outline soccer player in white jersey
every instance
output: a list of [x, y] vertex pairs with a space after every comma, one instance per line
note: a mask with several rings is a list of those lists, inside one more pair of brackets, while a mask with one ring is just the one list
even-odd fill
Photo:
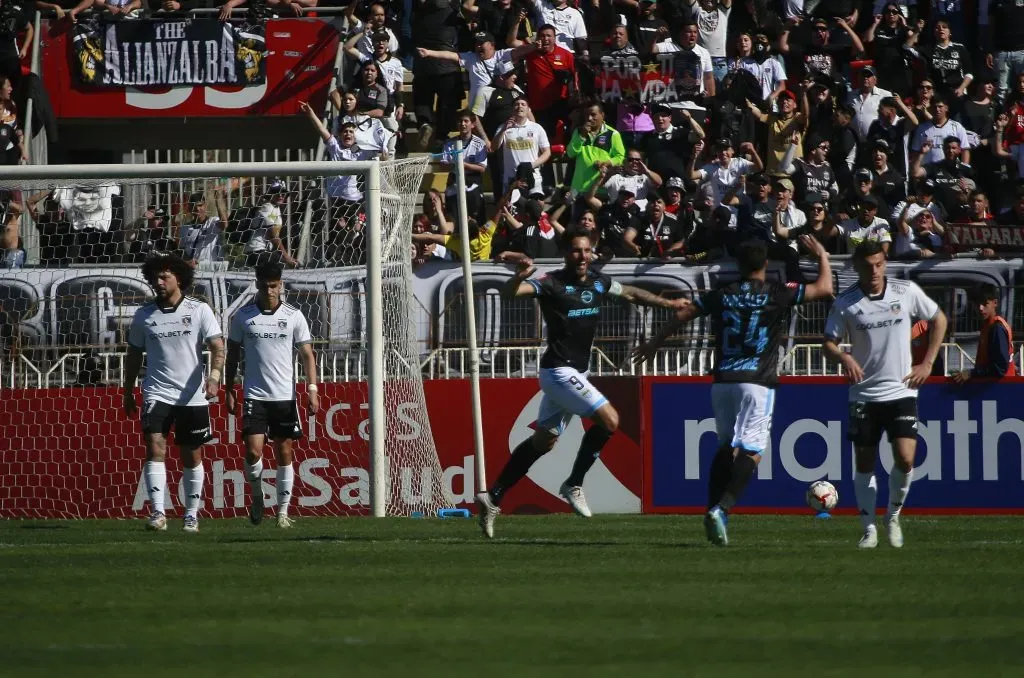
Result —
[[[893, 464], [889, 479], [889, 500], [885, 523], [890, 544], [897, 548], [903, 547], [904, 540], [899, 520], [912, 480], [917, 438], [917, 390], [929, 376], [945, 335], [948, 320], [940, 308], [912, 281], [886, 278], [886, 255], [879, 241], [864, 241], [855, 250], [852, 256], [859, 281], [837, 298], [827, 319], [823, 347], [827, 359], [842, 365], [850, 382], [848, 439], [854, 444], [856, 460], [854, 483], [856, 500], [864, 531], [858, 547], [871, 548], [877, 547], [877, 529], [875, 523], [877, 484], [874, 473], [881, 434], [885, 431], [892, 446]], [[916, 319], [928, 319], [931, 329], [927, 352], [922, 363], [911, 365], [911, 328]], [[846, 337], [851, 345], [851, 353], [843, 352], [838, 345]]]
[[[224, 346], [220, 325], [212, 309], [205, 302], [182, 293], [192, 285], [193, 269], [185, 260], [171, 254], [148, 259], [142, 267], [142, 275], [155, 291], [156, 299], [135, 312], [130, 328], [123, 386], [124, 390], [123, 407], [128, 417], [134, 417], [138, 410], [133, 390], [145, 354], [147, 358], [146, 374], [142, 384], [143, 405], [142, 424], [147, 456], [144, 473], [151, 511], [146, 527], [151, 530], [166, 530], [165, 506], [167, 437], [173, 425], [182, 463], [186, 497], [184, 532], [198, 533], [198, 512], [204, 481], [201, 446], [212, 438], [209, 414], [209, 401], [216, 401], [224, 362]], [[204, 380], [202, 355], [205, 347], [210, 351], [210, 374]]]
[[226, 407], [235, 414], [237, 402], [233, 386], [242, 350], [245, 355], [243, 421], [243, 435], [246, 447], [245, 467], [252, 494], [250, 521], [258, 525], [262, 520], [265, 508], [262, 485], [263, 449], [267, 436], [274, 442], [276, 461], [277, 527], [292, 528], [288, 512], [294, 480], [292, 443], [302, 436], [296, 396], [293, 351], [297, 350], [306, 376], [308, 397], [307, 412], [313, 416], [319, 408], [316, 365], [308, 323], [299, 309], [282, 301], [282, 264], [267, 262], [256, 267], [257, 296], [255, 301], [239, 309], [231, 318], [226, 369]]
[[503, 295], [510, 298], [527, 296], [537, 298], [547, 329], [547, 348], [541, 359], [539, 381], [543, 396], [533, 435], [518, 445], [491, 488], [476, 495], [480, 525], [486, 537], [493, 538], [493, 528], [502, 498], [529, 470], [538, 459], [553, 449], [561, 434], [574, 416], [588, 417], [595, 423], [584, 434], [571, 472], [558, 491], [578, 515], [588, 518], [592, 516], [582, 488], [585, 475], [597, 460], [601, 450], [617, 429], [619, 419], [617, 411], [608, 400], [587, 378], [592, 348], [603, 304], [606, 300], [616, 299], [640, 306], [675, 310], [683, 307], [685, 302], [659, 296], [640, 288], [620, 284], [606, 275], [589, 269], [593, 256], [589, 231], [578, 228], [565, 231], [562, 242], [566, 252], [563, 268], [534, 279], [529, 278], [537, 270], [529, 259], [521, 261], [515, 274], [503, 287]]

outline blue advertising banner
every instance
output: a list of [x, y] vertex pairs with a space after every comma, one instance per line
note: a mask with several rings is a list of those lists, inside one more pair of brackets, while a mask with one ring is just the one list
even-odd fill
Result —
[[[908, 509], [926, 512], [1024, 512], [1024, 421], [1020, 417], [1024, 380], [970, 384], [962, 388], [936, 378], [921, 389], [919, 400], [919, 434], [915, 478], [907, 504]], [[824, 478], [837, 486], [840, 496], [839, 509], [854, 509], [852, 445], [847, 441], [847, 387], [841, 379], [786, 379], [777, 391], [770, 447], [763, 456], [756, 479], [751, 482], [737, 509], [771, 512], [807, 510], [804, 499], [808, 483]], [[645, 512], [686, 512], [705, 509], [708, 467], [718, 445], [710, 397], [711, 385], [709, 380], [646, 378], [645, 448], [647, 452], [643, 508]], [[887, 440], [883, 437], [877, 470], [880, 508], [887, 502], [887, 476], [893, 460]]]

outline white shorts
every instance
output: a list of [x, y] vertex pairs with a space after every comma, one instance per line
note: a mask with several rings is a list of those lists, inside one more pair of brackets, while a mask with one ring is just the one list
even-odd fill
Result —
[[585, 373], [581, 373], [574, 368], [573, 367], [544, 368], [540, 370], [539, 381], [543, 395], [535, 428], [539, 430], [546, 430], [556, 435], [561, 434], [573, 416], [590, 417], [603, 405], [608, 402], [607, 398], [590, 383]]
[[728, 441], [731, 447], [740, 449], [752, 454], [762, 454], [767, 447], [770, 439], [770, 431], [775, 395], [773, 389], [758, 384], [744, 383], [713, 383], [711, 391], [712, 405], [715, 416], [717, 434], [720, 445], [725, 445]]

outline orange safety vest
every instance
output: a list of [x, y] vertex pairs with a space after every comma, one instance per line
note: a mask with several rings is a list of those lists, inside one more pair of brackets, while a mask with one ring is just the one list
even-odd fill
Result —
[[997, 323], [1001, 324], [1006, 331], [1008, 336], [1009, 351], [1008, 360], [1008, 368], [1004, 376], [1016, 376], [1016, 370], [1013, 358], [1013, 339], [1012, 330], [1005, 319], [998, 315], [981, 326], [975, 362], [975, 368], [988, 367], [990, 363], [988, 354], [989, 350], [989, 337], [990, 329]]

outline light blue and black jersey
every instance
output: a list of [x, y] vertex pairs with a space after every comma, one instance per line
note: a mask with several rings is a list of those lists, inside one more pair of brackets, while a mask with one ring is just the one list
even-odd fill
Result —
[[714, 374], [716, 382], [729, 383], [752, 383], [774, 388], [778, 380], [777, 376], [779, 348], [786, 329], [790, 308], [803, 302], [806, 289], [802, 284], [745, 280], [732, 283], [701, 295], [695, 301], [702, 314], [711, 317], [715, 339], [716, 361]]

